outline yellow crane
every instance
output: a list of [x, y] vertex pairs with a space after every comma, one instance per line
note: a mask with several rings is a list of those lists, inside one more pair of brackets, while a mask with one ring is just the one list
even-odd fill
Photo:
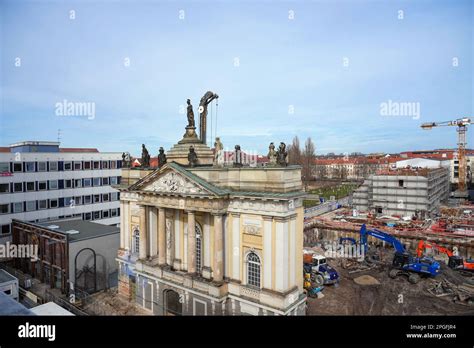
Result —
[[465, 154], [466, 150], [466, 134], [468, 125], [474, 124], [470, 118], [461, 118], [456, 120], [451, 121], [439, 122], [433, 122], [423, 123], [420, 127], [426, 130], [430, 130], [434, 127], [447, 126], [453, 126], [457, 127], [458, 137], [458, 174], [458, 181], [457, 196], [464, 197], [468, 196], [466, 186], [467, 170], [467, 166]]

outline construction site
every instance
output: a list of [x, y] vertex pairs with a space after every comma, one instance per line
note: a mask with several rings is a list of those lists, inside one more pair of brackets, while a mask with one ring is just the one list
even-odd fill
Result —
[[[425, 130], [440, 126], [456, 126], [458, 134], [458, 151], [451, 170], [447, 161], [403, 161], [403, 166], [382, 169], [371, 175], [350, 195], [344, 199], [335, 199], [305, 210], [304, 239], [304, 265], [305, 287], [308, 295], [307, 314], [312, 315], [474, 315], [474, 261], [472, 257], [474, 249], [474, 205], [468, 196], [472, 177], [465, 155], [467, 125], [473, 124], [470, 119], [459, 119], [454, 121], [435, 123], [426, 123], [421, 126]], [[455, 186], [450, 178], [451, 171], [456, 179]], [[411, 166], [406, 164], [415, 163], [419, 166]]]

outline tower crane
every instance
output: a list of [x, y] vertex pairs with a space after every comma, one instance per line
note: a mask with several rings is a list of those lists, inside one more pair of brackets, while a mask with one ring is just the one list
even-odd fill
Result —
[[457, 195], [460, 197], [467, 197], [466, 181], [467, 173], [467, 166], [465, 154], [466, 150], [466, 134], [468, 125], [474, 124], [470, 118], [461, 118], [456, 120], [441, 122], [433, 122], [423, 123], [420, 127], [426, 130], [430, 130], [434, 127], [449, 126], [453, 126], [457, 127], [458, 137], [458, 167], [459, 169]]

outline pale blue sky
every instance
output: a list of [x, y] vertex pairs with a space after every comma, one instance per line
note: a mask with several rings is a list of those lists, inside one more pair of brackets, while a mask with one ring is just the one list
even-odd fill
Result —
[[[0, 55], [1, 73], [0, 146], [23, 140], [56, 140], [59, 127], [63, 147], [96, 147], [103, 151], [127, 151], [139, 155], [141, 143], [145, 143], [154, 156], [161, 145], [168, 149], [182, 137], [187, 115], [178, 113], [188, 97], [192, 99], [196, 116], [200, 97], [209, 89], [219, 94], [218, 132], [226, 148], [239, 143], [243, 149], [266, 152], [269, 142], [290, 141], [297, 134], [301, 139], [312, 136], [318, 153], [337, 152], [391, 152], [456, 146], [456, 131], [448, 128], [423, 131], [418, 125], [423, 122], [448, 120], [473, 114], [473, 6], [471, 1], [451, 0], [381, 1], [128, 1], [43, 1], [0, 0]], [[55, 116], [55, 104], [65, 99], [74, 102], [95, 102], [96, 118]], [[380, 115], [380, 103], [389, 101], [420, 103], [421, 117]], [[470, 129], [468, 138], [469, 146], [474, 147], [474, 129]], [[21, 67], [14, 66], [16, 57], [21, 58]], [[185, 19], [179, 19], [179, 10], [185, 10]], [[70, 20], [70, 10], [75, 10], [76, 19]], [[459, 66], [453, 67], [453, 57], [458, 58]], [[123, 66], [127, 56], [130, 60], [130, 67]], [[290, 9], [294, 11], [294, 20], [288, 18]], [[343, 67], [344, 57], [348, 58], [349, 66]], [[235, 57], [239, 59], [241, 66], [234, 66]], [[294, 107], [294, 114], [289, 113], [290, 104]], [[404, 19], [398, 19], [401, 9]]]

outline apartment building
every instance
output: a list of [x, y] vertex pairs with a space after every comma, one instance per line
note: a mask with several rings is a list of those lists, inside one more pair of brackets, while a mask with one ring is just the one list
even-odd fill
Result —
[[100, 152], [94, 148], [61, 148], [59, 142], [32, 141], [25, 141], [0, 148], [0, 244], [10, 240], [12, 229], [11, 225], [12, 219], [16, 219], [28, 222], [41, 222], [69, 218], [88, 220], [107, 225], [118, 225], [120, 221], [119, 200], [119, 192], [111, 186], [120, 184], [121, 176], [121, 153], [115, 152]]

